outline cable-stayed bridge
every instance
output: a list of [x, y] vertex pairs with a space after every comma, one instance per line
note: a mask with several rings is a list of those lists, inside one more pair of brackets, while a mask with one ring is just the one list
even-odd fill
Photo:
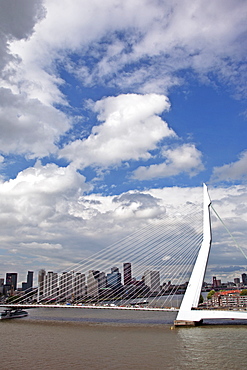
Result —
[[169, 209], [162, 217], [152, 220], [147, 227], [139, 230], [120, 241], [72, 266], [66, 271], [60, 273], [39, 271], [38, 287], [22, 296], [13, 298], [12, 302], [4, 305], [10, 308], [35, 307], [60, 307], [67, 308], [72, 307], [81, 308], [135, 310], [179, 311], [174, 325], [193, 325], [199, 323], [204, 319], [219, 318], [232, 318], [247, 319], [247, 311], [234, 311], [201, 309], [198, 305], [205, 274], [211, 243], [210, 201], [206, 187], [204, 184], [202, 207], [188, 202], [183, 212], [176, 208]]

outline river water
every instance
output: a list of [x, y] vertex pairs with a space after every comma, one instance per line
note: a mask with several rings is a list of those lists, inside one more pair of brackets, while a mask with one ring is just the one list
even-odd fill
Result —
[[247, 369], [247, 325], [233, 321], [223, 325], [207, 324], [199, 327], [187, 328], [173, 328], [173, 321], [176, 316], [176, 312], [157, 312], [106, 310], [75, 308], [41, 308], [29, 310], [29, 316], [19, 319], [0, 321], [0, 333], [1, 343], [0, 370], [79, 369], [136, 369], [195, 369], [199, 370], [208, 369], [234, 369], [238, 370]]

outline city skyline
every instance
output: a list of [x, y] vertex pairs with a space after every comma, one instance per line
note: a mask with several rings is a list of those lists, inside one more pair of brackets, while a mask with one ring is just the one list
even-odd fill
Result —
[[[161, 288], [170, 285], [177, 285], [172, 281], [162, 281], [160, 275], [160, 270], [143, 270], [142, 272], [137, 278], [131, 274], [131, 278], [129, 278], [129, 271], [132, 271], [132, 263], [122, 263], [122, 269], [115, 266], [110, 268], [110, 272], [101, 271], [96, 268], [86, 271], [69, 271], [59, 272], [47, 271], [44, 269], [39, 270], [37, 276], [37, 284], [33, 285], [33, 271], [28, 271], [26, 282], [20, 281], [21, 289], [18, 285], [18, 273], [8, 272], [7, 271], [4, 284], [4, 278], [0, 278], [1, 288], [5, 286], [9, 286], [9, 289], [13, 288], [12, 294], [16, 290], [28, 291], [41, 286], [41, 291], [44, 285], [47, 285], [47, 291], [52, 291], [55, 286], [65, 286], [68, 282], [69, 286], [73, 283], [69, 279], [74, 279], [73, 287], [74, 286], [84, 295], [88, 294], [87, 287], [90, 286], [92, 278], [99, 281], [99, 285], [97, 289], [101, 288], [110, 287], [114, 289], [118, 289], [122, 286], [131, 285], [137, 285], [141, 282], [150, 288], [150, 292], [157, 292], [161, 290]], [[212, 276], [211, 282], [207, 281], [204, 281], [204, 285], [211, 285], [213, 289], [216, 288], [220, 288], [224, 285], [230, 287], [234, 285], [237, 287], [241, 286], [247, 286], [247, 273], [243, 272], [240, 277], [235, 277], [233, 281], [223, 282], [215, 276]], [[188, 281], [183, 281], [178, 284], [178, 286], [188, 283]], [[127, 271], [128, 279], [126, 279], [126, 269]], [[96, 288], [93, 286], [92, 290]], [[4, 293], [1, 290], [0, 293]]]
[[[21, 1], [3, 0], [0, 5], [1, 38], [0, 59], [0, 199], [1, 218], [0, 239], [0, 272], [17, 271], [24, 281], [27, 270], [37, 271], [46, 265], [49, 270], [65, 270], [71, 265], [109, 246], [158, 220], [164, 214], [184, 212], [184, 220], [188, 215], [185, 205], [191, 203], [196, 207], [202, 203], [202, 183], [208, 184], [213, 205], [233, 235], [236, 242], [247, 254], [247, 178], [246, 37], [246, 0], [218, 0], [150, 1], [146, 0], [64, 1], [62, 8], [59, 2], [46, 0]], [[213, 215], [213, 244], [209, 262], [209, 276], [219, 275], [225, 281], [246, 270], [246, 258], [238, 251], [233, 240]]]

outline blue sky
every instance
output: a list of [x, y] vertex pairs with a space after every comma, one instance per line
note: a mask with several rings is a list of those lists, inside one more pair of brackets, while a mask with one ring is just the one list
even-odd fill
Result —
[[[189, 199], [193, 202], [199, 202], [202, 182], [208, 183], [211, 196], [234, 230], [239, 243], [245, 248], [247, 215], [247, 180], [246, 40], [246, 20], [247, 6], [245, 0], [190, 1], [124, 0], [63, 1], [63, 7], [58, 0], [5, 0], [1, 2], [0, 97], [0, 152], [1, 254], [0, 275], [12, 269], [25, 276], [27, 269], [50, 268], [56, 270], [66, 269], [67, 264], [126, 235], [129, 224], [141, 227], [156, 217], [155, 207], [167, 207], [179, 198], [182, 203]], [[224, 279], [240, 273], [247, 262], [238, 260], [230, 276], [229, 267], [236, 257], [234, 249], [221, 261], [217, 252], [212, 260], [213, 272]], [[216, 223], [221, 253], [232, 242], [220, 232]], [[119, 208], [129, 217], [120, 217]], [[140, 210], [146, 211], [140, 218]], [[154, 202], [150, 205], [150, 194]]]

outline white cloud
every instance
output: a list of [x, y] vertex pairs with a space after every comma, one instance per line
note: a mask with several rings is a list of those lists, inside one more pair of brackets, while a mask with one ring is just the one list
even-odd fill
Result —
[[213, 182], [222, 181], [229, 181], [229, 182], [237, 180], [246, 180], [247, 178], [247, 151], [245, 151], [240, 154], [240, 158], [238, 161], [227, 164], [220, 167], [215, 167], [213, 170], [212, 180]]
[[[197, 210], [201, 209], [202, 197], [202, 188], [183, 188], [175, 187], [142, 191], [132, 191], [116, 196], [105, 196], [97, 194], [82, 195], [78, 188], [83, 186], [83, 179], [70, 169], [61, 169], [55, 166], [43, 168], [39, 167], [24, 173], [16, 179], [0, 184], [1, 228], [0, 240], [3, 257], [0, 266], [1, 271], [6, 271], [6, 258], [14, 263], [17, 259], [11, 257], [11, 251], [17, 252], [23, 265], [17, 268], [24, 273], [29, 269], [49, 268], [55, 271], [60, 271], [75, 262], [125, 237], [147, 225], [154, 225], [157, 219], [166, 214], [181, 217], [186, 222], [187, 202]], [[247, 224], [247, 190], [245, 186], [234, 186], [230, 188], [210, 189], [210, 195], [214, 206], [241, 246], [245, 248]], [[240, 260], [232, 242], [219, 221], [213, 216], [213, 244], [212, 251], [214, 258], [214, 262], [222, 266], [231, 264], [233, 256]], [[55, 178], [53, 184], [48, 173], [53, 170]], [[225, 263], [221, 262], [222, 256], [219, 252], [223, 253]], [[215, 253], [214, 243], [218, 243]], [[227, 248], [227, 255], [223, 252]]]
[[73, 162], [79, 169], [90, 165], [95, 166], [101, 166], [105, 167], [119, 164], [124, 161], [133, 160], [147, 159], [151, 157], [150, 151], [156, 149], [158, 142], [165, 138], [176, 136], [173, 130], [168, 127], [167, 123], [162, 120], [158, 115], [164, 111], [169, 109], [170, 105], [168, 100], [165, 96], [153, 94], [141, 95], [131, 94], [127, 94], [116, 97], [108, 97], [96, 102], [93, 108], [95, 112], [98, 112], [98, 120], [104, 122], [98, 126], [94, 126], [91, 135], [87, 138], [83, 140], [77, 140], [68, 145], [60, 151], [60, 156], [64, 157]]
[[[99, 194], [83, 195], [77, 192], [78, 180], [77, 176], [72, 176], [66, 184], [62, 184], [65, 177], [61, 176], [59, 185], [59, 176], [54, 169], [57, 178], [52, 193], [47, 194], [42, 186], [41, 175], [35, 177], [39, 179], [33, 187], [28, 184], [30, 173], [18, 179], [18, 184], [7, 194], [3, 190], [4, 186], [10, 186], [9, 182], [0, 185], [1, 221], [2, 228], [0, 234], [1, 249], [5, 251], [5, 256], [15, 249], [15, 259], [8, 257], [9, 261], [15, 261], [20, 254], [21, 265], [14, 267], [25, 274], [28, 269], [48, 268], [58, 271], [83, 258], [129, 235], [145, 226], [155, 225], [157, 219], [166, 214], [181, 217], [186, 222], [186, 216], [188, 211], [187, 204], [194, 207], [196, 212], [201, 209], [202, 201], [202, 188], [183, 188], [175, 187], [142, 191], [132, 191], [116, 196], [104, 196]], [[247, 224], [247, 190], [245, 186], [235, 186], [228, 188], [209, 189], [213, 205], [228, 227], [241, 247], [245, 248]], [[241, 257], [222, 225], [212, 213], [213, 233], [213, 242], [212, 251], [214, 264], [225, 267], [231, 263], [233, 257], [237, 259], [237, 263], [241, 265]], [[0, 263], [2, 272], [6, 270], [6, 258], [2, 258]], [[42, 169], [43, 180], [45, 183], [48, 169]], [[63, 186], [67, 188], [67, 192], [60, 193]], [[27, 257], [23, 257], [23, 252]], [[13, 182], [17, 182], [14, 178]], [[223, 251], [227, 250], [227, 254]]]
[[[69, 104], [60, 89], [64, 82], [59, 74], [59, 65], [69, 65], [68, 70], [85, 84], [93, 85], [97, 83], [144, 93], [166, 93], [169, 88], [182, 82], [176, 75], [178, 71], [190, 68], [202, 75], [213, 72], [218, 74], [225, 82], [239, 80], [239, 91], [243, 92], [245, 84], [241, 82], [238, 73], [245, 73], [238, 65], [245, 56], [244, 41], [246, 4], [243, 0], [229, 1], [222, 0], [205, 2], [187, 0], [179, 5], [176, 0], [169, 2], [133, 0], [119, 1], [111, 0], [75, 1], [63, 0], [63, 6], [56, 0], [43, 1], [44, 9], [40, 0], [24, 0], [16, 2], [4, 0], [2, 6], [1, 19], [2, 44], [0, 45], [2, 60], [1, 86], [4, 96], [8, 95], [8, 102], [2, 112], [1, 123], [4, 130], [0, 147], [4, 152], [29, 153], [33, 156], [41, 157], [55, 152], [57, 139], [67, 131], [71, 122], [57, 109], [54, 104]], [[108, 151], [106, 162], [111, 163], [132, 158], [125, 153], [114, 160]], [[132, 155], [144, 158], [145, 154], [139, 150]], [[21, 133], [19, 146], [17, 145], [16, 135]], [[71, 53], [76, 56], [78, 63], [71, 59]], [[140, 66], [139, 62], [148, 59], [146, 64]], [[84, 61], [85, 56], [92, 61], [88, 64]], [[94, 161], [86, 155], [88, 164]], [[33, 143], [30, 137], [31, 130], [34, 137]], [[100, 156], [100, 150], [96, 150], [96, 157]], [[77, 141], [74, 146], [82, 146]], [[96, 158], [97, 164], [102, 162]]]
[[[44, 19], [35, 26], [33, 35], [27, 40], [16, 41], [10, 43], [10, 49], [13, 55], [18, 55], [21, 61], [11, 66], [17, 74], [11, 81], [32, 98], [37, 97], [43, 102], [50, 104], [65, 101], [58, 88], [62, 81], [58, 77], [54, 60], [64, 60], [70, 52], [77, 53], [79, 60], [78, 67], [74, 61], [72, 69], [77, 76], [81, 76], [85, 83], [99, 82], [103, 78], [104, 83], [113, 83], [137, 87], [135, 91], [150, 92], [149, 86], [155, 86], [153, 91], [160, 92], [159, 86], [166, 88], [161, 82], [162, 78], [170, 85], [179, 83], [174, 75], [177, 71], [186, 68], [192, 68], [200, 74], [206, 74], [213, 71], [227, 80], [232, 80], [232, 70], [236, 79], [238, 69], [237, 62], [243, 59], [245, 55], [243, 44], [245, 28], [245, 19], [246, 11], [245, 2], [241, 0], [231, 1], [220, 0], [207, 2], [186, 0], [179, 4], [175, 0], [168, 3], [136, 0], [117, 1], [113, 0], [101, 1], [73, 1], [63, 0], [63, 6], [57, 1], [46, 0], [44, 4], [46, 11]], [[146, 70], [138, 75], [139, 65], [131, 69], [130, 65], [146, 57], [151, 58], [152, 63], [146, 63]], [[85, 55], [92, 57], [94, 63], [89, 66], [82, 62]], [[107, 43], [101, 43], [107, 35]], [[129, 73], [124, 69], [128, 66]]]
[[69, 127], [69, 121], [65, 115], [51, 106], [44, 106], [38, 99], [27, 99], [26, 95], [18, 94], [14, 94], [8, 89], [0, 88], [0, 98], [1, 102], [0, 111], [0, 148], [3, 153], [11, 153], [28, 155], [30, 157], [43, 157], [52, 153], [56, 153], [57, 149], [55, 142], [59, 139], [60, 135], [66, 131]]
[[[55, 77], [40, 69], [39, 78], [39, 82], [35, 83], [35, 72], [38, 66], [33, 63], [25, 62], [22, 52], [25, 54], [26, 47], [31, 42], [32, 34], [35, 34], [35, 27], [41, 19], [45, 17], [45, 10], [42, 6], [42, 0], [21, 0], [17, 2], [10, 0], [3, 0], [1, 3], [1, 10], [0, 19], [1, 27], [0, 34], [1, 38], [0, 51], [0, 79], [1, 83], [0, 94], [0, 150], [6, 154], [12, 153], [17, 154], [23, 154], [32, 157], [42, 157], [56, 152], [56, 144], [61, 134], [65, 133], [70, 126], [70, 120], [63, 113], [51, 106], [46, 98], [47, 94], [61, 96], [60, 92], [56, 86], [59, 80]], [[12, 49], [14, 44], [19, 45], [20, 52], [15, 53]], [[58, 98], [49, 101], [55, 101], [60, 102]], [[35, 54], [34, 48], [31, 54]]]
[[23, 248], [28, 248], [36, 250], [44, 249], [45, 250], [58, 250], [62, 249], [62, 248], [61, 244], [42, 243], [33, 242], [31, 243], [20, 243], [20, 247]]
[[[54, 164], [49, 164], [42, 166], [38, 161], [34, 167], [29, 168], [19, 173], [16, 178], [0, 183], [1, 224], [8, 230], [13, 224], [18, 233], [18, 227], [22, 225], [27, 225], [31, 228], [39, 227], [42, 222], [47, 222], [58, 214], [65, 215], [68, 213], [68, 205], [65, 207], [63, 206], [69, 199], [80, 196], [84, 191], [89, 190], [89, 186], [85, 184], [85, 178], [70, 166], [66, 167], [59, 167]], [[34, 231], [34, 238], [39, 232], [38, 230]]]
[[174, 149], [163, 150], [163, 155], [166, 159], [166, 161], [160, 164], [156, 164], [148, 166], [141, 166], [136, 169], [133, 174], [133, 178], [140, 180], [149, 180], [149, 179], [166, 177], [175, 176], [181, 173], [187, 173], [190, 177], [195, 175], [204, 168], [201, 160], [202, 154], [193, 144], [185, 144]]
[[84, 191], [90, 189], [85, 183], [85, 178], [76, 171], [76, 169], [71, 166], [63, 167], [58, 167], [56, 164], [52, 163], [42, 166], [38, 160], [34, 167], [30, 167], [20, 172], [15, 179], [11, 179], [1, 184], [0, 192], [3, 194], [12, 194], [10, 195], [20, 197], [21, 195], [28, 196], [29, 193], [36, 194], [42, 194], [49, 197], [50, 194], [61, 194], [68, 195], [71, 193]]
[[[154, 86], [153, 92], [161, 92], [159, 88], [164, 87], [164, 91], [173, 84], [177, 84], [178, 80], [175, 76], [177, 71], [189, 68], [204, 76], [213, 72], [225, 81], [235, 84], [240, 84], [244, 88], [239, 71], [238, 61], [244, 60], [245, 50], [243, 46], [244, 35], [246, 30], [245, 21], [246, 9], [244, 1], [240, 0], [235, 2], [220, 0], [216, 1], [208, 1], [206, 5], [204, 1], [184, 1], [180, 5], [176, 1], [164, 2], [133, 2], [125, 1], [118, 7], [114, 1], [108, 1], [103, 4], [98, 4], [97, 25], [89, 35], [80, 39], [76, 38], [70, 41], [75, 50], [79, 49], [84, 53], [82, 46], [86, 46], [93, 41], [93, 48], [86, 48], [86, 53], [97, 59], [94, 65], [88, 68], [84, 65], [73, 63], [73, 69], [76, 75], [81, 78], [84, 83], [90, 85], [100, 81], [105, 83], [132, 88], [140, 92], [150, 92], [149, 85]], [[87, 9], [89, 15], [96, 3], [91, 1]], [[139, 61], [146, 58], [148, 62], [140, 69]], [[102, 45], [101, 40], [108, 33], [108, 43]], [[86, 26], [89, 19], [85, 16], [80, 27]], [[112, 21], [107, 22], [107, 16], [112, 16]], [[115, 31], [121, 33], [121, 38], [116, 36]], [[108, 5], [110, 10], [107, 15], [106, 10]], [[136, 67], [132, 64], [137, 62]], [[161, 83], [162, 78], [165, 82]]]
[[17, 2], [14, 0], [2, 0], [1, 3], [0, 22], [1, 26], [0, 33], [0, 70], [11, 57], [9, 53], [9, 47], [8, 42], [14, 40], [19, 40], [24, 38], [28, 38], [33, 32], [33, 28], [38, 20], [44, 16], [44, 9], [42, 6], [42, 0], [20, 0]]
[[[82, 228], [83, 220], [81, 216], [78, 218], [76, 214], [76, 210], [80, 196], [91, 188], [85, 182], [85, 178], [81, 175], [71, 166], [63, 168], [53, 164], [48, 164], [43, 167], [38, 161], [33, 168], [29, 168], [19, 173], [16, 178], [6, 181], [0, 182], [0, 206], [1, 210], [0, 219], [1, 226], [0, 240], [1, 248], [6, 256], [13, 251], [17, 251], [20, 258], [25, 259], [23, 266], [19, 266], [17, 270], [26, 269], [33, 269], [38, 263], [39, 267], [47, 266], [55, 260], [60, 258], [60, 254], [54, 254], [56, 251], [61, 252], [65, 246], [64, 260], [56, 263], [63, 265], [68, 261], [66, 253], [70, 256], [70, 261], [74, 259], [73, 250], [80, 245], [80, 239], [82, 236]], [[10, 255], [9, 260], [13, 260]]]

